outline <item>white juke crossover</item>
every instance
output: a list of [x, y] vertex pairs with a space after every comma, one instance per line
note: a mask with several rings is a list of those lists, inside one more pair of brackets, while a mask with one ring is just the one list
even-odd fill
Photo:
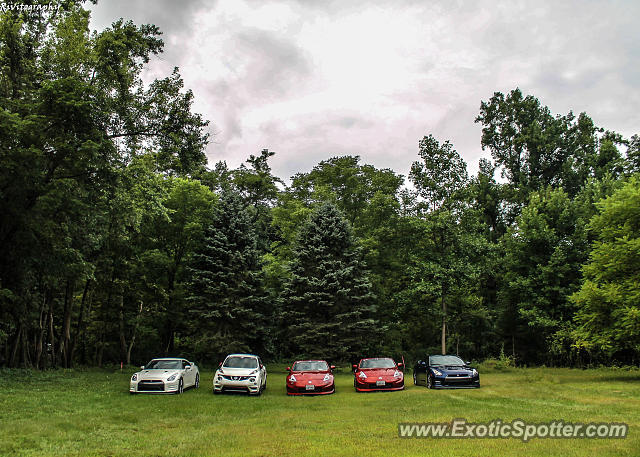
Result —
[[199, 371], [197, 366], [193, 363], [185, 359], [173, 358], [152, 359], [146, 366], [141, 366], [142, 370], [136, 373], [131, 377], [130, 386], [130, 393], [174, 393], [179, 394], [189, 387], [199, 388]]
[[220, 365], [214, 376], [213, 383], [213, 394], [219, 394], [225, 392], [244, 392], [253, 395], [260, 395], [267, 385], [267, 372], [259, 357], [251, 354], [229, 354]]

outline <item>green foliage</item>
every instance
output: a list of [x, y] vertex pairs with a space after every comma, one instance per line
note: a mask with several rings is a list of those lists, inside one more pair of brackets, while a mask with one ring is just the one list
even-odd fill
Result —
[[576, 347], [592, 351], [602, 351], [608, 355], [627, 350], [637, 353], [640, 349], [640, 272], [640, 176], [635, 175], [621, 188], [616, 191], [612, 195], [598, 203], [598, 213], [590, 221], [589, 228], [596, 238], [588, 261], [583, 268], [584, 281], [580, 289], [570, 297], [577, 308], [576, 319], [579, 325], [574, 334]]
[[460, 192], [466, 186], [468, 179], [466, 164], [450, 142], [446, 140], [442, 145], [431, 135], [424, 137], [419, 143], [419, 155], [422, 161], [417, 161], [412, 164], [409, 178], [416, 188], [418, 194], [428, 210], [434, 211], [440, 208], [451, 209], [461, 199]]
[[191, 278], [187, 287], [187, 305], [189, 316], [190, 340], [194, 353], [204, 360], [215, 361], [230, 352], [261, 352], [269, 348], [268, 325], [271, 309], [264, 287], [255, 229], [249, 213], [239, 196], [233, 193], [224, 193], [215, 207], [206, 227], [204, 243], [196, 249], [189, 267]]
[[280, 322], [282, 333], [281, 344], [289, 356], [314, 356], [336, 361], [341, 360], [352, 360], [365, 354], [366, 350], [371, 348], [376, 325], [373, 319], [373, 297], [365, 268], [350, 226], [338, 209], [330, 203], [325, 203], [316, 208], [301, 228], [295, 246], [294, 257], [289, 267], [291, 273], [283, 294], [283, 306]]

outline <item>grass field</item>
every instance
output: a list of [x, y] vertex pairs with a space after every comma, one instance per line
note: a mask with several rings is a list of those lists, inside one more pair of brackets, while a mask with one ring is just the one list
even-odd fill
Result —
[[[128, 382], [131, 371], [64, 371], [35, 373], [4, 371], [0, 401], [0, 455], [15, 456], [355, 456], [565, 456], [640, 456], [640, 372], [616, 370], [578, 370], [541, 368], [481, 373], [482, 389], [433, 391], [407, 384], [406, 391], [383, 393], [354, 393], [350, 371], [336, 375], [337, 394], [318, 397], [286, 397], [284, 385], [284, 367], [269, 366], [268, 390], [258, 398], [235, 395], [214, 396], [211, 391], [212, 371], [203, 371], [200, 389], [187, 391], [182, 396], [128, 395]], [[397, 436], [397, 423], [446, 421], [465, 417], [468, 421], [485, 422], [498, 418], [509, 421], [519, 418], [536, 423], [560, 418], [566, 422], [625, 422], [631, 425], [627, 439], [535, 439], [527, 443], [514, 439], [402, 439]]]

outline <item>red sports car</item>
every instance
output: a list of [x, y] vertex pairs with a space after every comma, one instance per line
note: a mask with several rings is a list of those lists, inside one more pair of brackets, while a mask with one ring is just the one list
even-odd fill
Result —
[[359, 392], [404, 390], [404, 378], [402, 370], [404, 365], [403, 363], [396, 363], [392, 358], [366, 358], [360, 360], [359, 365], [353, 365], [354, 373], [354, 388]]
[[335, 392], [334, 379], [332, 371], [336, 366], [329, 366], [326, 361], [320, 360], [301, 360], [294, 363], [292, 367], [288, 367], [289, 374], [286, 379], [286, 387], [288, 395], [331, 394]]

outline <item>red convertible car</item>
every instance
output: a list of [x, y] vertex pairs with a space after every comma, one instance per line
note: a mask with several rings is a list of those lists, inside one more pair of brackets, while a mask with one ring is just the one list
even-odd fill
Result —
[[402, 370], [404, 365], [403, 363], [396, 363], [392, 358], [366, 358], [360, 360], [359, 365], [353, 365], [354, 373], [354, 386], [357, 392], [384, 391], [404, 390], [404, 378]]
[[289, 374], [286, 379], [286, 387], [288, 395], [314, 395], [331, 394], [335, 392], [334, 379], [332, 371], [336, 366], [329, 366], [326, 361], [320, 360], [301, 360], [294, 363], [292, 367], [288, 367]]

